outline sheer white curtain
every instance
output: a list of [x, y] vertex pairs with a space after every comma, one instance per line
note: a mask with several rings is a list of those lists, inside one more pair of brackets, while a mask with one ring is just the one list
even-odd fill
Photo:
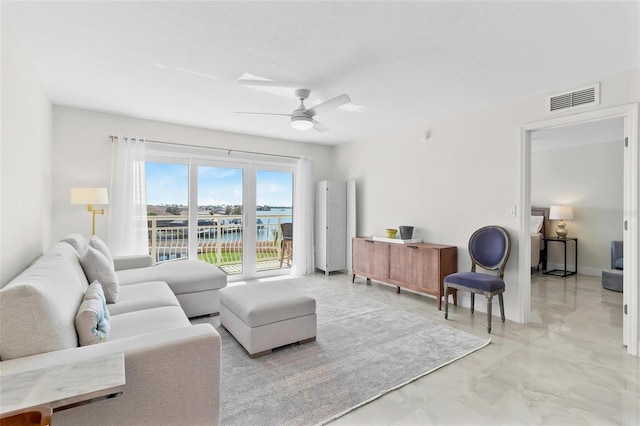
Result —
[[112, 154], [112, 166], [109, 214], [109, 225], [108, 244], [111, 252], [115, 255], [149, 254], [147, 221], [145, 166], [145, 139], [119, 136], [113, 141]]
[[294, 197], [293, 228], [293, 255], [292, 274], [297, 275], [313, 274], [314, 270], [314, 243], [313, 239], [314, 231], [314, 211], [313, 207], [314, 195], [312, 177], [312, 160], [309, 158], [301, 158], [297, 160], [297, 166], [295, 178]]

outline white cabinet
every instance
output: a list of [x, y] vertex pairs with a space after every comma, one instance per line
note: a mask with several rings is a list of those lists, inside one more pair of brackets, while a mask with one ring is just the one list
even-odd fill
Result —
[[316, 186], [315, 209], [315, 266], [326, 273], [351, 269], [351, 240], [355, 235], [355, 181], [319, 181]]

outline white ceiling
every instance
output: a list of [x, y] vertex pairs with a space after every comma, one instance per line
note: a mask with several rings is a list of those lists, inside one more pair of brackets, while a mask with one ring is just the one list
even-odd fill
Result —
[[[6, 0], [1, 2], [3, 26], [7, 22], [22, 44], [53, 103], [222, 130], [307, 142], [334, 144], [376, 136], [411, 127], [427, 126], [434, 120], [537, 94], [566, 90], [608, 75], [639, 67], [640, 6], [638, 1], [536, 2], [385, 1], [381, 2], [343, 1], [252, 2], [240, 1], [176, 2], [114, 1], [36, 2]], [[291, 130], [286, 117], [233, 114], [235, 110], [289, 113], [299, 104], [295, 99], [236, 85], [235, 81], [246, 73], [281, 82], [290, 82], [313, 91], [309, 104], [348, 92], [354, 105], [366, 109], [359, 112], [336, 110], [315, 117], [331, 130], [327, 132]]]

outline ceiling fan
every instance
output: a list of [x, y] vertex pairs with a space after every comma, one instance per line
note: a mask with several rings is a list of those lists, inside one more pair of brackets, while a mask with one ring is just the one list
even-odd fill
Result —
[[[320, 132], [330, 130], [314, 118], [318, 114], [338, 107], [352, 101], [347, 94], [343, 94], [314, 106], [308, 109], [305, 107], [304, 102], [310, 96], [310, 90], [306, 89], [295, 89], [295, 97], [300, 100], [300, 105], [289, 114], [277, 113], [255, 112], [236, 112], [244, 114], [274, 115], [291, 117], [290, 122], [292, 128], [299, 130], [307, 130], [313, 128]], [[285, 84], [272, 81], [239, 79], [236, 84], [248, 86], [275, 87], [291, 87], [291, 84]]]

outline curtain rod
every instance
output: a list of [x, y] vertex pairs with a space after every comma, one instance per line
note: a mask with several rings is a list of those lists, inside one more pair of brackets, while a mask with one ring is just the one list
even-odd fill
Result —
[[[171, 142], [140, 138], [145, 140], [145, 142], [170, 145], [178, 147], [182, 146], [189, 147], [218, 150], [222, 151], [226, 151], [229, 155], [233, 152], [248, 154], [285, 158], [295, 159], [299, 159], [302, 157], [296, 156], [285, 155], [277, 154], [265, 153], [253, 151], [232, 149], [226, 148], [213, 147], [190, 144], [180, 144]], [[118, 136], [110, 135], [108, 136], [112, 142], [118, 138]]]

